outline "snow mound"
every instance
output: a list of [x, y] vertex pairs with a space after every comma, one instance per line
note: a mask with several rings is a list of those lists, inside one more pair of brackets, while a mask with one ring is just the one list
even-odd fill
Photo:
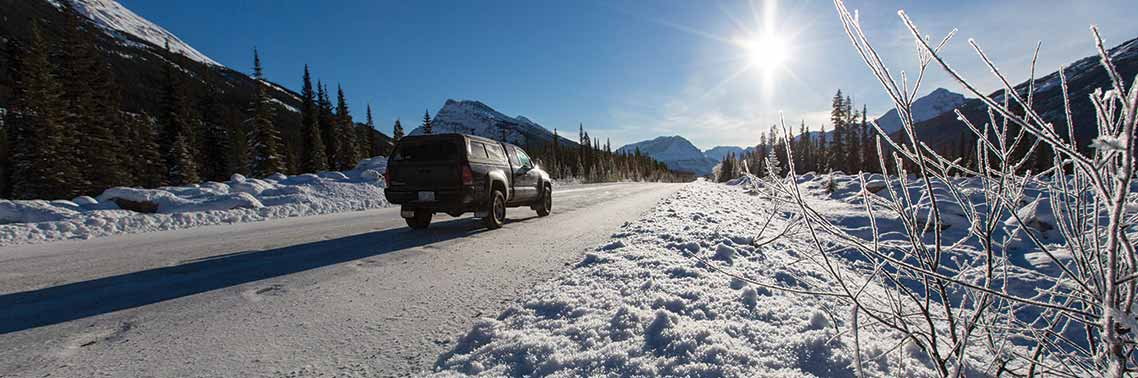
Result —
[[364, 160], [359, 164], [360, 174], [353, 179], [339, 172], [326, 172], [321, 175], [307, 174], [292, 176], [276, 174], [264, 179], [249, 178], [236, 174], [226, 183], [210, 182], [184, 186], [149, 189], [119, 187], [108, 189], [96, 198], [80, 197], [72, 201], [0, 201], [0, 246], [44, 242], [68, 239], [82, 239], [121, 234], [169, 230], [209, 225], [257, 221], [269, 219], [372, 209], [387, 206], [380, 173], [375, 170], [385, 166], [386, 160], [381, 157]]
[[[768, 199], [749, 195], [732, 187], [698, 180], [658, 204], [638, 220], [625, 225], [614, 238], [567, 271], [526, 293], [497, 317], [478, 320], [471, 330], [438, 359], [436, 376], [672, 376], [695, 377], [806, 376], [855, 376], [851, 336], [836, 332], [834, 324], [849, 324], [848, 313], [827, 311], [840, 304], [830, 297], [798, 295], [756, 286], [717, 272], [712, 266], [736, 272], [766, 284], [821, 289], [833, 286], [826, 273], [800, 262], [799, 251], [809, 251], [812, 245], [806, 235], [790, 235], [758, 248], [745, 242], [766, 220], [760, 214], [773, 206]], [[879, 356], [887, 355], [906, 335], [880, 327], [867, 327], [860, 333], [867, 376], [936, 376], [936, 368], [915, 359], [900, 365]], [[790, 219], [779, 217], [770, 228], [781, 229]], [[885, 290], [873, 284], [865, 290]], [[842, 207], [849, 204], [826, 199]], [[619, 241], [620, 248], [608, 247]]]
[[65, 207], [61, 207], [46, 201], [39, 200], [25, 201], [18, 201], [0, 200], [0, 224], [35, 222], [45, 222], [66, 220], [73, 217], [78, 214], [78, 211]]
[[193, 201], [180, 197], [169, 191], [156, 189], [145, 189], [121, 187], [115, 187], [107, 190], [97, 197], [99, 202], [113, 202], [123, 209], [144, 213], [168, 213], [172, 210], [193, 203]]

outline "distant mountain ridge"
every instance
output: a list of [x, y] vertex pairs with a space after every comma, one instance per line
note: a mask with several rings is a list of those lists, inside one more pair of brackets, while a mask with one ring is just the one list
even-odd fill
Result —
[[616, 152], [625, 153], [632, 153], [639, 150], [639, 152], [665, 164], [671, 170], [679, 172], [687, 172], [699, 175], [709, 175], [718, 161], [714, 161], [705, 156], [703, 152], [682, 136], [663, 136], [653, 139], [630, 144], [620, 147]]
[[756, 148], [753, 146], [746, 147], [730, 146], [717, 146], [704, 151], [704, 156], [716, 162], [720, 162], [726, 158], [728, 154], [733, 154], [737, 157], [745, 153], [753, 152]]
[[[432, 133], [465, 133], [494, 139], [525, 146], [548, 143], [552, 141], [554, 136], [553, 132], [541, 125], [523, 116], [511, 117], [504, 114], [479, 101], [473, 100], [458, 100], [448, 99], [436, 113], [432, 121]], [[575, 141], [559, 136], [559, 142], [563, 145], [579, 145]], [[419, 126], [412, 130], [408, 135], [420, 135], [424, 133], [423, 127]]]
[[[1091, 139], [1098, 135], [1094, 108], [1088, 96], [1096, 89], [1110, 90], [1110, 80], [1097, 55], [1092, 55], [1078, 60], [1066, 67], [1064, 72], [1068, 81], [1070, 104], [1074, 123], [1076, 143], [1084, 152], [1088, 152]], [[961, 138], [972, 134], [953, 112], [946, 112], [916, 124], [917, 137], [935, 149], [943, 151], [957, 148]], [[1053, 123], [1061, 135], [1068, 135], [1058, 70], [1035, 80], [1035, 93], [1033, 97], [1033, 107], [1040, 111], [1045, 121]], [[1138, 73], [1138, 37], [1109, 49], [1108, 53], [1123, 80], [1132, 80]], [[958, 108], [966, 117], [979, 126], [987, 122], [987, 107], [980, 99], [969, 99]], [[990, 93], [989, 97], [1003, 102], [1004, 89]], [[1027, 94], [1028, 80], [1015, 86], [1018, 93]], [[902, 137], [901, 133], [896, 132], [890, 136], [896, 140]]]
[[[938, 88], [928, 94], [914, 101], [912, 108], [913, 113], [912, 115], [914, 122], [918, 123], [928, 120], [945, 113], [950, 113], [955, 109], [966, 102], [965, 96], [948, 90], [944, 88]], [[895, 107], [876, 119], [877, 124], [885, 131], [890, 134], [895, 132], [901, 130], [902, 126], [901, 120]]]

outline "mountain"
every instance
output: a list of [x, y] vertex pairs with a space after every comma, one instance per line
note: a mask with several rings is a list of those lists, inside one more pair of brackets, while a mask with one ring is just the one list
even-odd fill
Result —
[[[938, 88], [928, 94], [914, 101], [913, 108], [915, 121], [919, 123], [944, 114], [953, 114], [952, 111], [968, 100], [962, 95], [943, 88]], [[876, 119], [877, 123], [891, 135], [902, 129], [901, 121], [895, 109], [891, 109]], [[806, 135], [817, 137], [819, 131], [808, 131]], [[825, 132], [824, 136], [829, 140], [832, 133], [832, 129]], [[798, 134], [794, 139], [801, 138]]]
[[199, 62], [217, 66], [221, 65], [190, 46], [165, 29], [137, 15], [114, 0], [71, 0], [76, 9], [82, 14], [93, 21], [101, 28], [124, 43], [132, 43], [128, 36], [138, 39], [144, 40], [156, 46], [163, 46], [168, 42], [172, 52], [180, 54]]
[[[165, 84], [164, 70], [167, 65], [175, 65], [174, 74], [195, 107], [206, 92], [205, 77], [212, 77], [220, 93], [215, 99], [219, 118], [234, 120], [237, 125], [244, 119], [258, 84], [249, 74], [221, 65], [163, 28], [141, 17], [113, 0], [0, 0], [0, 71], [0, 108], [8, 108], [15, 78], [11, 78], [14, 46], [28, 42], [32, 20], [37, 20], [45, 37], [57, 52], [59, 42], [66, 29], [62, 10], [64, 2], [69, 2], [77, 12], [86, 17], [99, 52], [110, 66], [121, 96], [121, 110], [129, 114], [158, 114], [160, 93]], [[283, 154], [290, 156], [301, 156], [299, 149], [301, 137], [300, 117], [296, 110], [301, 107], [299, 94], [276, 83], [264, 81], [270, 101], [276, 104], [273, 120], [290, 149]], [[279, 62], [265, 61], [266, 65], [285, 64], [295, 67], [295, 84], [299, 86], [304, 62]], [[390, 137], [376, 132], [386, 146], [390, 145]], [[249, 66], [252, 66], [252, 45], [250, 47]], [[169, 40], [170, 52], [164, 48]], [[357, 118], [363, 114], [357, 108]]]
[[[468, 100], [457, 101], [452, 99], [448, 99], [432, 120], [433, 133], [466, 133], [490, 138], [524, 146], [538, 146], [552, 141], [554, 136], [553, 132], [523, 116], [511, 117], [497, 111], [480, 101]], [[559, 135], [559, 142], [564, 145], [579, 145], [575, 142]], [[413, 130], [408, 135], [419, 135], [425, 133], [421, 125]]]
[[641, 153], [666, 164], [670, 170], [681, 172], [689, 172], [698, 175], [709, 175], [718, 161], [710, 159], [687, 139], [678, 136], [664, 136], [653, 139], [626, 145], [618, 149], [617, 152], [624, 153], [634, 153], [637, 149]]
[[[928, 120], [945, 113], [950, 113], [959, 106], [965, 103], [966, 99], [962, 94], [955, 93], [943, 88], [937, 88], [929, 94], [914, 101], [912, 109], [914, 122], [918, 123]], [[891, 134], [902, 129], [902, 124], [896, 109], [891, 109], [887, 113], [876, 119], [877, 124], [885, 131]]]
[[754, 146], [745, 148], [734, 146], [717, 146], [703, 152], [704, 156], [712, 161], [719, 162], [725, 159], [728, 154], [733, 154], [737, 157], [746, 152], [754, 152]]
[[[1088, 96], [1096, 89], [1110, 90], [1111, 82], [1097, 54], [1079, 60], [1067, 66], [1064, 70], [1068, 82], [1070, 103], [1074, 125], [1076, 142], [1084, 152], [1088, 152], [1091, 139], [1098, 135], [1094, 107]], [[953, 112], [948, 112], [915, 124], [915, 130], [918, 138], [936, 149], [944, 151], [956, 148], [964, 136], [972, 134]], [[1033, 108], [1040, 110], [1043, 118], [1057, 127], [1060, 135], [1068, 135], [1058, 70], [1034, 81]], [[1108, 52], [1123, 80], [1132, 80], [1138, 72], [1138, 37], [1111, 48]], [[978, 99], [969, 99], [958, 108], [968, 119], [978, 126], [987, 123], [987, 106]], [[998, 90], [988, 96], [999, 102], [1003, 102], [1004, 90]], [[1018, 93], [1026, 94], [1029, 82], [1025, 81], [1015, 87]], [[901, 137], [900, 133], [891, 135], [895, 140]]]

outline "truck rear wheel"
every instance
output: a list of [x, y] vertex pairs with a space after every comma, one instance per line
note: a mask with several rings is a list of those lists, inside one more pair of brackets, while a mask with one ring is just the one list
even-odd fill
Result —
[[488, 205], [488, 215], [483, 220], [487, 229], [496, 229], [501, 228], [505, 220], [505, 198], [502, 192], [498, 190], [494, 190]]
[[550, 186], [546, 185], [543, 190], [543, 194], [538, 203], [534, 207], [539, 217], [543, 217], [547, 216], [551, 213], [552, 201], [552, 191]]
[[430, 211], [422, 210], [415, 210], [415, 216], [411, 218], [405, 218], [406, 221], [409, 227], [413, 229], [424, 229], [428, 228], [431, 222], [432, 218], [432, 214]]

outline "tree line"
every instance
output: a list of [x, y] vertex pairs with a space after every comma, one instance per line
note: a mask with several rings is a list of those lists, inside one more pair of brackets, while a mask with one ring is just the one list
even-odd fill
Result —
[[[11, 77], [16, 78], [11, 99], [0, 126], [0, 197], [19, 199], [66, 199], [81, 195], [94, 195], [112, 186], [153, 187], [192, 184], [203, 180], [222, 181], [234, 173], [263, 177], [276, 173], [293, 173], [351, 169], [360, 159], [382, 154], [384, 148], [368, 106], [366, 124], [354, 123], [342, 89], [337, 87], [335, 107], [326, 86], [320, 81], [313, 87], [307, 65], [304, 71], [300, 113], [302, 132], [282, 136], [282, 113], [287, 107], [267, 94], [269, 83], [264, 80], [259, 53], [254, 49], [255, 91], [246, 109], [233, 110], [219, 99], [232, 97], [212, 66], [201, 63], [198, 72], [184, 73], [172, 60], [159, 63], [165, 66], [154, 112], [126, 112], [121, 105], [120, 88], [109, 64], [99, 52], [96, 30], [67, 2], [63, 2], [64, 32], [52, 41], [34, 19], [28, 41], [9, 40]], [[163, 57], [174, 58], [167, 45]], [[183, 77], [197, 75], [196, 83]]]
[[859, 112], [854, 105], [852, 98], [838, 90], [832, 99], [830, 122], [831, 129], [828, 133], [824, 125], [817, 130], [811, 130], [802, 120], [797, 131], [787, 130], [791, 135], [789, 143], [783, 142], [785, 138], [776, 131], [780, 128], [773, 125], [766, 135], [761, 136], [758, 144], [738, 155], [730, 154], [721, 164], [717, 178], [724, 181], [737, 177], [745, 171], [756, 175], [765, 176], [774, 171], [776, 175], [789, 171], [787, 157], [787, 143], [793, 155], [796, 173], [842, 171], [847, 173], [866, 172], [881, 172], [875, 139], [877, 133], [867, 121], [867, 113], [865, 105]]
[[555, 128], [552, 141], [534, 146], [527, 146], [527, 152], [555, 179], [565, 180], [576, 179], [585, 182], [643, 181], [673, 182], [690, 181], [695, 177], [690, 174], [670, 171], [665, 164], [643, 154], [637, 149], [633, 151], [614, 152], [608, 139], [602, 144], [599, 138], [589, 136], [583, 125], [579, 125], [578, 144], [562, 143], [558, 132]]

